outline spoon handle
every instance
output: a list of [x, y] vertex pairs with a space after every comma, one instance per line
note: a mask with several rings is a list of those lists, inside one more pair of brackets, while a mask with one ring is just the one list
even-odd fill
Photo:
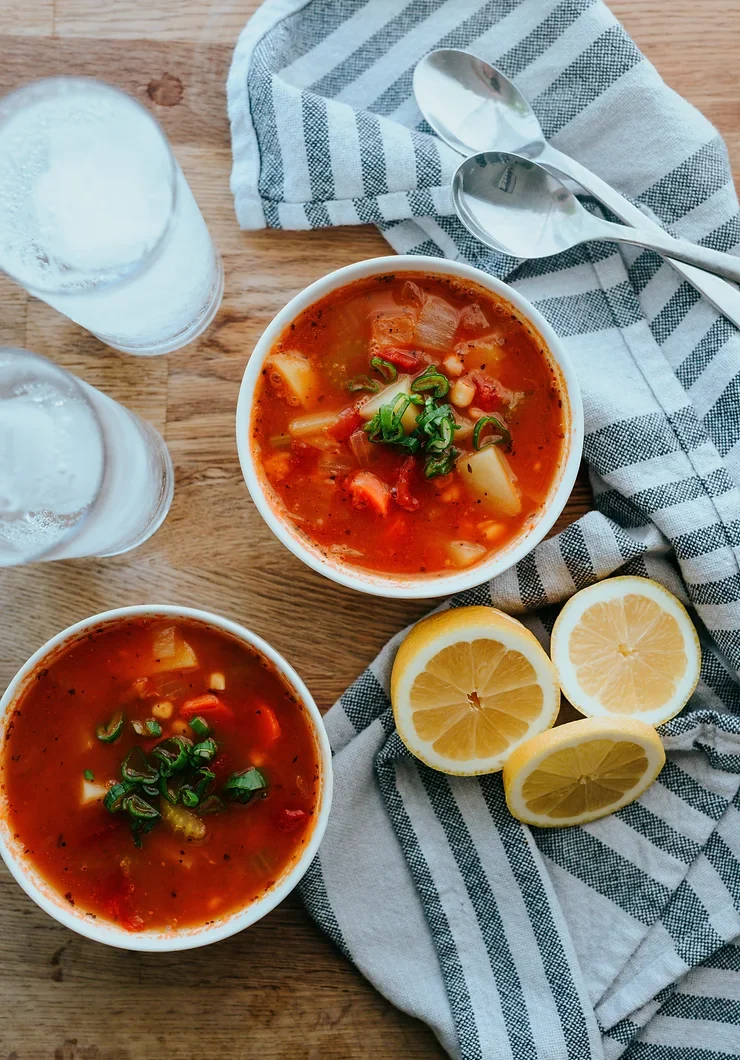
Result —
[[699, 245], [686, 240], [676, 239], [662, 230], [655, 232], [640, 231], [635, 228], [602, 220], [594, 229], [594, 239], [598, 231], [603, 238], [634, 245], [655, 251], [740, 283], [740, 258]]
[[[574, 180], [587, 192], [599, 200], [625, 222], [646, 233], [665, 233], [661, 227], [608, 183], [577, 161], [548, 144], [547, 148], [535, 160], [559, 177], [565, 176]], [[740, 291], [730, 285], [722, 278], [693, 265], [669, 258], [668, 262], [706, 298], [717, 309], [740, 328]]]

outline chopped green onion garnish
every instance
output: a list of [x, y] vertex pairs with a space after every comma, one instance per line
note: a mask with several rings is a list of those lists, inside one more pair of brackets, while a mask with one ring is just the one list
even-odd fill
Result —
[[152, 749], [152, 755], [157, 759], [161, 776], [167, 777], [186, 768], [189, 762], [189, 756], [193, 746], [192, 741], [185, 736], [177, 735], [163, 740]]
[[144, 723], [137, 719], [131, 722], [131, 726], [135, 733], [139, 736], [146, 736], [146, 729]]
[[374, 355], [371, 360], [371, 367], [378, 371], [387, 383], [394, 382], [397, 378], [398, 373], [396, 366], [383, 358]]
[[244, 771], [231, 775], [223, 786], [223, 794], [226, 798], [243, 803], [249, 802], [256, 792], [267, 788], [267, 782], [262, 773], [255, 766]]
[[146, 721], [146, 728], [149, 734], [153, 736], [161, 736], [162, 732], [162, 728], [160, 724], [157, 720], [152, 718]]
[[[508, 429], [499, 417], [492, 415], [487, 415], [480, 418], [476, 423], [473, 431], [472, 442], [474, 450], [480, 450], [490, 445], [499, 444], [503, 444], [507, 447], [511, 445], [511, 435]], [[480, 436], [485, 427], [490, 425], [495, 433], [485, 438], [481, 443]]]
[[94, 774], [90, 769], [86, 769], [83, 774], [86, 781], [90, 782], [94, 782]]
[[368, 391], [372, 393], [377, 393], [380, 388], [380, 384], [375, 380], [370, 379], [367, 375], [362, 374], [354, 377], [346, 383], [346, 389], [351, 393], [363, 391]]
[[224, 809], [224, 804], [221, 799], [214, 795], [208, 795], [202, 802], [199, 807], [199, 812], [200, 816], [216, 813]]
[[158, 786], [160, 794], [172, 805], [176, 805], [179, 799], [180, 789], [182, 785], [182, 776], [174, 776], [168, 777], [160, 776]]
[[140, 796], [136, 794], [130, 794], [124, 797], [122, 805], [123, 810], [128, 813], [130, 817], [142, 820], [156, 819], [160, 816], [158, 810], [148, 802]]
[[123, 730], [124, 724], [123, 712], [116, 712], [106, 726], [101, 725], [97, 726], [96, 731], [97, 738], [103, 742], [107, 743], [111, 743], [117, 740]]
[[210, 762], [219, 748], [216, 742], [213, 738], [209, 737], [207, 739], [199, 743], [194, 746], [191, 753], [193, 761], [197, 764]]
[[431, 390], [434, 398], [442, 398], [449, 392], [450, 386], [449, 381], [446, 376], [442, 373], [433, 365], [429, 365], [422, 374], [413, 381], [411, 385], [412, 392], [417, 393], [424, 391]]
[[136, 785], [129, 782], [119, 782], [110, 787], [103, 801], [105, 809], [112, 813], [117, 812], [121, 809], [123, 800]]
[[157, 782], [157, 784], [142, 784], [142, 791], [146, 794], [152, 797], [156, 797], [160, 795], [160, 791]]
[[202, 716], [196, 716], [191, 719], [189, 723], [190, 727], [198, 737], [203, 738], [209, 735], [210, 731], [210, 727]]
[[448, 451], [438, 456], [430, 456], [427, 460], [424, 467], [424, 473], [426, 478], [432, 478], [448, 474], [453, 470], [456, 460], [459, 455], [459, 451], [451, 447]]
[[124, 781], [132, 783], [155, 784], [159, 778], [158, 770], [148, 762], [145, 755], [140, 746], [136, 745], [128, 752], [121, 765], [121, 775]]
[[184, 806], [191, 809], [197, 807], [200, 800], [196, 792], [189, 788], [184, 787], [180, 794], [181, 801]]
[[193, 788], [200, 800], [206, 794], [212, 783], [216, 779], [216, 774], [208, 768], [201, 768], [196, 775], [198, 779]]

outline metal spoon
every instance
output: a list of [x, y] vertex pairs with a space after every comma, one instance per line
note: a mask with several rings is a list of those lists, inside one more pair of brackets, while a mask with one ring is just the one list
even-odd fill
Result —
[[[552, 174], [573, 179], [587, 192], [602, 202], [616, 215], [636, 228], [653, 234], [665, 231], [606, 182], [579, 163], [548, 143], [537, 118], [528, 101], [505, 75], [479, 57], [458, 49], [437, 49], [421, 59], [414, 70], [414, 89], [418, 105], [425, 119], [439, 137], [459, 153], [466, 155], [489, 150], [507, 151], [534, 158]], [[669, 259], [670, 264], [736, 325], [740, 328], [740, 292], [723, 280], [684, 263]]]
[[687, 241], [675, 239], [660, 229], [655, 234], [607, 221], [591, 214], [560, 180], [536, 162], [516, 154], [501, 152], [485, 152], [466, 159], [459, 166], [452, 180], [452, 196], [460, 218], [469, 230], [486, 245], [517, 258], [538, 258], [554, 255], [588, 241], [603, 240], [627, 243], [657, 251], [740, 282], [740, 259]]

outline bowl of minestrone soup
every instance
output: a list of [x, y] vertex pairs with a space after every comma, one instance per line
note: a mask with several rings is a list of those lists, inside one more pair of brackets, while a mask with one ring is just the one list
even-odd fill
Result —
[[342, 584], [376, 595], [412, 598], [444, 595], [477, 585], [511, 567], [546, 535], [565, 505], [577, 473], [582, 450], [583, 412], [577, 380], [559, 338], [538, 311], [508, 285], [469, 265], [437, 258], [398, 256], [363, 261], [327, 275], [293, 298], [269, 325], [255, 347], [244, 373], [237, 413], [237, 442], [245, 481], [256, 506], [279, 540], [310, 567]]
[[54, 637], [29, 660], [12, 681], [0, 703], [0, 853], [17, 881], [46, 912], [74, 931], [100, 942], [132, 950], [165, 951], [196, 947], [222, 939], [254, 923], [287, 895], [307, 869], [324, 834], [331, 801], [331, 754], [321, 717], [305, 685], [285, 660], [263, 640], [235, 622], [195, 609], [138, 605], [87, 618]]

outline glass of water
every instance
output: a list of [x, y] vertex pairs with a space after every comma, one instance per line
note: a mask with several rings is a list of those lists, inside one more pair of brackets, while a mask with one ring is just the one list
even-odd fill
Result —
[[133, 549], [150, 537], [164, 521], [172, 500], [174, 480], [171, 458], [164, 442], [154, 428], [114, 400], [44, 358], [24, 350], [0, 347], [0, 567], [37, 561], [88, 556], [110, 556]]
[[166, 353], [187, 344], [203, 332], [215, 316], [223, 294], [223, 266], [193, 195], [158, 123], [145, 108], [123, 92], [93, 79], [54, 78], [33, 82], [0, 100], [0, 267], [25, 288], [118, 350], [147, 355]]

